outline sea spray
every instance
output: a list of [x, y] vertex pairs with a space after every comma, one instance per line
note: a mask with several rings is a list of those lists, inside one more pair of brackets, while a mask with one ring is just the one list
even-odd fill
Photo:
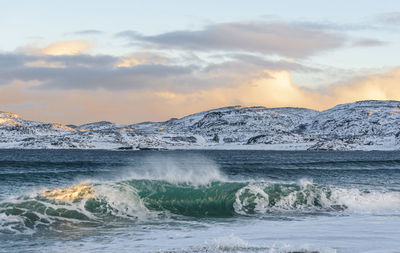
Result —
[[227, 176], [223, 174], [216, 163], [202, 155], [192, 154], [186, 154], [182, 153], [171, 157], [151, 155], [143, 159], [142, 164], [137, 164], [133, 167], [128, 166], [121, 174], [120, 178], [121, 180], [132, 179], [141, 179], [165, 181], [174, 184], [184, 183], [194, 185], [192, 186], [206, 185], [215, 181], [227, 181]]

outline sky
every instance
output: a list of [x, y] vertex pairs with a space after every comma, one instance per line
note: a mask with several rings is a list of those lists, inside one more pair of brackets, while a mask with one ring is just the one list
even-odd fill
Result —
[[125, 124], [147, 121], [161, 121], [215, 108], [234, 105], [276, 107], [289, 106], [324, 110], [338, 104], [370, 99], [389, 100], [400, 100], [400, 1], [381, 0], [325, 1], [318, 0], [290, 1], [249, 0], [193, 1], [188, 0], [158, 1], [105, 1], [99, 0], [71, 1], [22, 0], [16, 1], [2, 0], [0, 11], [0, 110], [16, 113], [27, 119], [67, 124], [81, 124], [104, 120]]

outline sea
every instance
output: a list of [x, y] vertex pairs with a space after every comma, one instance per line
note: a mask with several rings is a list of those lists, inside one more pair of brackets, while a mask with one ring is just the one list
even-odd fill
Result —
[[250, 252], [289, 253], [358, 252], [383, 253], [400, 252], [400, 152], [363, 151], [276, 151], [232, 150], [117, 151], [103, 150], [0, 150], [0, 252], [157, 252], [161, 253], [206, 252]]

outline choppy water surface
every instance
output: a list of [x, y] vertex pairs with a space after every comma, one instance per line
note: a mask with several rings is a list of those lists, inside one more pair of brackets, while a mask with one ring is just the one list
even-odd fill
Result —
[[339, 152], [217, 151], [139, 151], [25, 150], [0, 150], [0, 251], [11, 252], [268, 252], [400, 252], [400, 152]]

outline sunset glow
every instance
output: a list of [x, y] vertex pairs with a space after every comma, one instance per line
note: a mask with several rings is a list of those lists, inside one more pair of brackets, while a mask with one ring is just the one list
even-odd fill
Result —
[[[320, 13], [312, 12], [304, 6], [295, 6], [300, 12], [307, 13], [307, 19], [301, 18], [290, 10], [282, 10], [283, 3], [268, 4], [258, 1], [258, 7], [243, 12], [240, 4], [236, 6], [227, 5], [230, 14], [207, 13], [199, 7], [211, 22], [195, 18], [196, 6], [182, 4], [180, 10], [191, 15], [180, 15], [170, 6], [150, 3], [140, 6], [145, 9], [153, 7], [155, 12], [166, 9], [170, 10], [171, 18], [166, 12], [157, 16], [157, 25], [151, 26], [148, 17], [133, 14], [122, 18], [106, 11], [111, 8], [109, 3], [101, 3], [109, 8], [103, 8], [94, 16], [87, 4], [82, 5], [79, 13], [91, 22], [84, 24], [71, 19], [67, 12], [71, 7], [61, 3], [63, 11], [56, 18], [62, 25], [55, 27], [44, 25], [48, 21], [33, 11], [36, 7], [27, 6], [23, 13], [32, 20], [32, 29], [26, 29], [18, 23], [13, 26], [14, 32], [3, 22], [0, 27], [9, 34], [0, 43], [0, 110], [14, 112], [30, 119], [80, 124], [105, 119], [119, 123], [166, 120], [172, 117], [179, 117], [203, 110], [232, 105], [278, 107], [282, 106], [301, 107], [324, 110], [337, 104], [369, 99], [390, 100], [399, 100], [400, 69], [394, 52], [400, 51], [398, 27], [399, 21], [392, 8], [399, 3], [378, 6], [372, 1], [363, 2], [364, 9], [362, 13], [344, 13], [336, 6], [322, 8]], [[3, 19], [10, 22], [15, 7], [10, 3]], [[54, 12], [56, 5], [50, 4], [46, 9], [49, 13]], [[136, 10], [138, 6], [129, 2], [126, 9]], [[320, 16], [333, 13], [329, 22]], [[346, 2], [349, 9], [358, 5]], [[326, 5], [313, 0], [315, 6]]]

